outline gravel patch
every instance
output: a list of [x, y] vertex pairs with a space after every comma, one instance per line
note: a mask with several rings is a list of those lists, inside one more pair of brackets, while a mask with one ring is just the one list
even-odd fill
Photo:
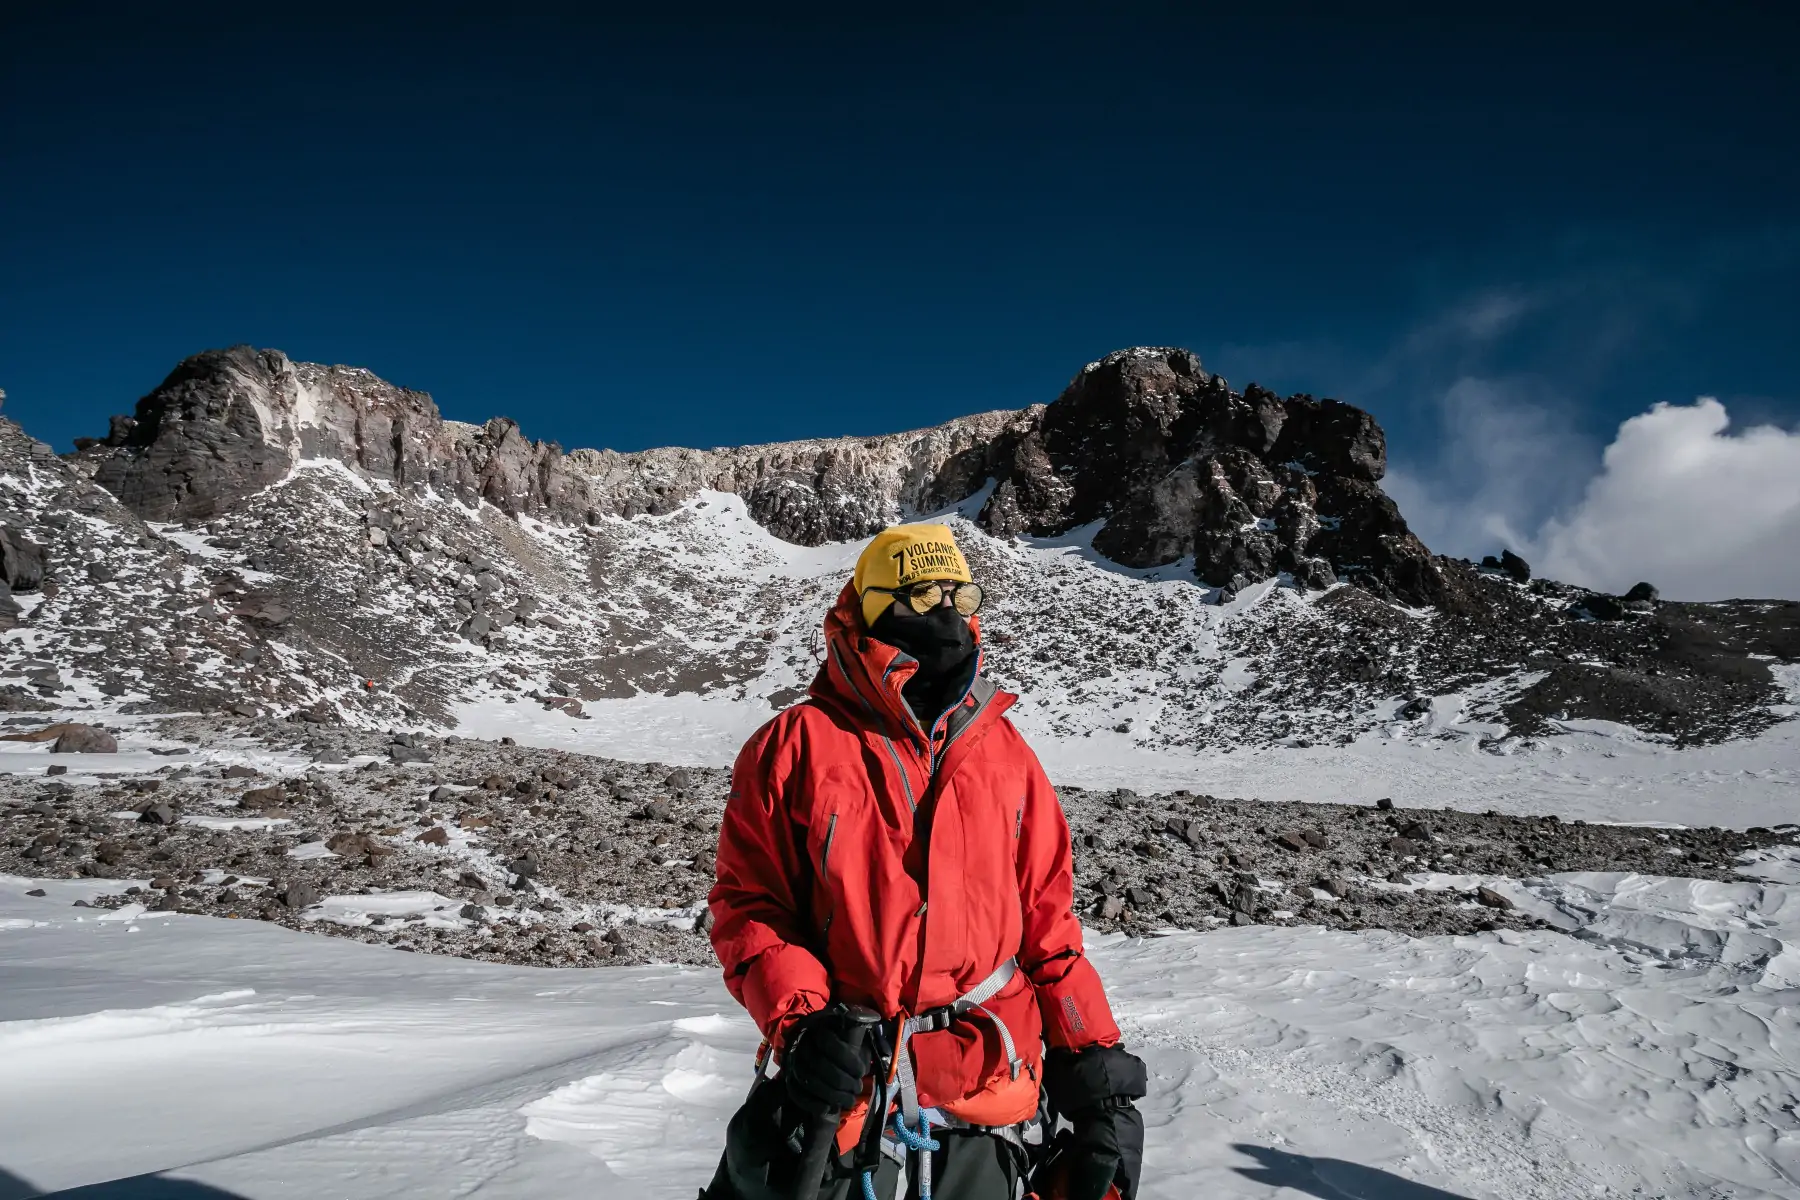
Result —
[[[268, 723], [250, 728], [268, 748], [319, 761], [281, 774], [183, 762], [76, 782], [50, 776], [0, 775], [0, 871], [32, 877], [132, 879], [134, 888], [93, 904], [273, 921], [293, 928], [420, 951], [518, 964], [567, 966], [659, 962], [712, 963], [704, 910], [729, 772], [618, 761], [486, 741]], [[1075, 844], [1077, 909], [1092, 929], [1139, 935], [1233, 924], [1304, 924], [1428, 935], [1467, 934], [1536, 925], [1480, 881], [1574, 871], [1620, 871], [1732, 881], [1740, 854], [1796, 840], [1800, 828], [1673, 830], [1465, 812], [1063, 788], [1060, 792]], [[246, 735], [246, 728], [202, 716], [163, 721], [161, 733], [205, 746]], [[1454, 886], [1417, 887], [1427, 873], [1464, 878]]]

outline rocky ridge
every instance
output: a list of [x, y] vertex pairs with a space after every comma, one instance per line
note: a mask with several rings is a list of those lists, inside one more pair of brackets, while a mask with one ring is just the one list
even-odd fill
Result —
[[1442, 606], [1457, 604], [1467, 581], [1440, 568], [1377, 486], [1386, 468], [1385, 437], [1368, 413], [1334, 400], [1278, 396], [1255, 386], [1238, 394], [1184, 349], [1142, 348], [1118, 352], [1086, 367], [1054, 403], [1017, 412], [980, 414], [914, 433], [714, 450], [574, 451], [525, 439], [515, 423], [499, 417], [479, 427], [444, 421], [428, 395], [387, 384], [365, 370], [292, 362], [279, 352], [241, 346], [190, 357], [102, 438], [81, 439], [94, 479], [146, 520], [189, 521], [225, 515], [308, 459], [331, 459], [416, 494], [429, 491], [517, 516], [591, 525], [603, 517], [666, 513], [705, 490], [740, 494], [757, 522], [782, 539], [807, 546], [865, 537], [909, 512], [932, 511], [968, 498], [991, 479], [995, 489], [974, 519], [990, 535], [1055, 536], [1100, 521], [1094, 547], [1119, 563], [1148, 568], [1191, 557], [1199, 580], [1235, 591], [1285, 571], [1315, 589], [1345, 577], [1389, 599]]
[[[946, 513], [992, 588], [988, 666], [1002, 683], [1043, 698], [1052, 728], [1076, 737], [1107, 729], [1152, 747], [1344, 740], [1384, 726], [1442, 736], [1427, 717], [1452, 693], [1496, 747], [1552, 734], [1568, 720], [1614, 720], [1681, 743], [1715, 741], [1767, 727], [1782, 696], [1769, 664], [1796, 661], [1796, 604], [1671, 605], [1650, 594], [1611, 598], [1537, 579], [1514, 554], [1478, 565], [1429, 555], [1379, 488], [1385, 441], [1368, 413], [1333, 401], [1230, 388], [1185, 350], [1134, 348], [1088, 365], [1052, 405], [970, 417], [916, 433], [716, 450], [573, 451], [526, 440], [511, 421], [444, 422], [429, 398], [353, 368], [323, 367], [244, 347], [194, 356], [100, 438], [65, 459], [0, 421], [0, 544], [10, 589], [42, 599], [0, 602], [0, 620], [30, 625], [0, 669], [0, 692], [12, 705], [118, 702], [147, 710], [194, 708], [322, 722], [451, 722], [457, 704], [488, 699], [539, 702], [579, 717], [585, 704], [647, 692], [726, 693], [784, 704], [802, 692], [817, 659], [817, 618], [843, 579], [855, 538], [901, 516]], [[799, 551], [844, 546], [843, 562]]]
[[902, 508], [931, 509], [971, 494], [984, 480], [985, 447], [1012, 426], [1033, 420], [1038, 412], [980, 414], [914, 433], [711, 450], [665, 448], [628, 455], [602, 449], [565, 452], [556, 443], [527, 440], [514, 421], [498, 417], [478, 426], [444, 420], [429, 395], [389, 384], [364, 369], [293, 362], [280, 352], [242, 346], [194, 355], [137, 404], [134, 415], [113, 417], [107, 437], [78, 439], [78, 454], [93, 464], [93, 478], [141, 516], [154, 521], [196, 521], [226, 515], [309, 459], [333, 460], [415, 496], [432, 492], [472, 507], [485, 503], [506, 514], [582, 525], [609, 516], [662, 515], [706, 489], [742, 494], [758, 521], [786, 540], [808, 545], [864, 535], [892, 521]]

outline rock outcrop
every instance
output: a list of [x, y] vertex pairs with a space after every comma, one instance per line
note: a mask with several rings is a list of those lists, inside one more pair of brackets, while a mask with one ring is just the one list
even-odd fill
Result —
[[1393, 601], [1449, 607], [1461, 603], [1467, 587], [1461, 572], [1445, 573], [1377, 485], [1386, 468], [1385, 436], [1369, 413], [1339, 402], [1300, 395], [1283, 398], [1256, 386], [1235, 393], [1186, 350], [1138, 348], [1114, 353], [1086, 368], [1036, 422], [999, 448], [989, 471], [999, 482], [980, 519], [990, 532], [1053, 535], [1099, 521], [1094, 548], [1122, 564], [1146, 568], [1191, 556], [1199, 580], [1233, 592], [1282, 572], [1315, 589], [1345, 578]]
[[494, 418], [481, 427], [444, 420], [428, 394], [393, 386], [363, 369], [292, 362], [280, 352], [241, 346], [192, 356], [138, 403], [133, 417], [113, 417], [108, 437], [79, 439], [78, 453], [96, 462], [93, 478], [146, 520], [209, 520], [285, 476], [303, 458], [332, 458], [378, 479], [454, 496], [471, 505], [485, 501], [507, 513], [570, 522], [670, 511], [704, 488], [743, 494], [757, 520], [787, 540], [808, 544], [860, 536], [893, 521], [905, 507], [930, 508], [976, 491], [985, 478], [986, 447], [1011, 425], [1038, 412], [981, 414], [915, 433], [709, 450], [673, 448], [627, 454], [595, 449], [566, 454], [553, 442], [531, 441], [508, 418]]
[[1095, 549], [1123, 564], [1145, 568], [1191, 557], [1199, 580], [1231, 592], [1283, 572], [1311, 589], [1347, 579], [1392, 602], [1456, 608], [1468, 593], [1467, 575], [1434, 560], [1378, 486], [1386, 465], [1384, 435], [1370, 414], [1336, 400], [1278, 396], [1257, 386], [1235, 393], [1185, 349], [1141, 348], [1117, 352], [1085, 368], [1053, 404], [1018, 411], [981, 414], [912, 433], [711, 450], [574, 451], [526, 439], [514, 422], [499, 417], [480, 427], [445, 421], [428, 395], [390, 385], [364, 370], [292, 362], [279, 352], [238, 347], [187, 359], [103, 439], [83, 439], [82, 454], [97, 460], [93, 478], [147, 520], [211, 519], [284, 476], [303, 458], [333, 458], [377, 478], [564, 523], [668, 511], [706, 488], [743, 495], [753, 517], [782, 539], [809, 545], [861, 537], [907, 514], [942, 508], [995, 483], [978, 520], [990, 533], [1053, 536], [1096, 522]]

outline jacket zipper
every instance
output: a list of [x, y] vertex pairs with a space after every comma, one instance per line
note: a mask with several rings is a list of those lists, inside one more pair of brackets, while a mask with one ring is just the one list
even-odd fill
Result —
[[[839, 814], [834, 812], [831, 816], [828, 825], [827, 834], [823, 844], [820, 862], [820, 874], [828, 897], [832, 894], [829, 883], [828, 867], [830, 854], [834, 843]], [[828, 913], [823, 924], [822, 935], [828, 944], [829, 933], [835, 917], [835, 903]]]

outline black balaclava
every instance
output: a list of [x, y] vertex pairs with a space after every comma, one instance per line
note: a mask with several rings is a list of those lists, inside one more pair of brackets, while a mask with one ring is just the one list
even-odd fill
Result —
[[920, 616], [896, 602], [883, 611], [869, 630], [871, 636], [902, 651], [918, 661], [919, 667], [901, 691], [921, 724], [929, 728], [968, 689], [977, 660], [975, 641], [967, 619], [949, 605], [941, 605]]

